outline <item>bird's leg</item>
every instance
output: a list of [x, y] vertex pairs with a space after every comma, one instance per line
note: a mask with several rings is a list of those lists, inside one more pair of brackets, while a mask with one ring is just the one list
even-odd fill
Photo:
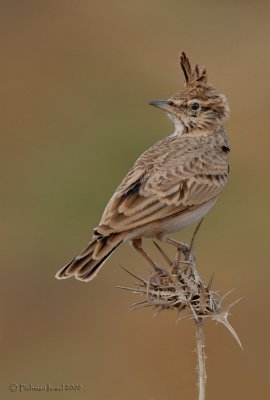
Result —
[[181, 256], [181, 252], [184, 255], [185, 259], [188, 259], [190, 252], [190, 247], [186, 244], [182, 242], [180, 242], [176, 240], [171, 238], [167, 238], [166, 241], [166, 242], [173, 245], [177, 247], [178, 253], [179, 258]]
[[[177, 254], [172, 266], [172, 273], [176, 267], [176, 272], [181, 264], [184, 268], [191, 268], [192, 271], [195, 277], [195, 280], [197, 280], [197, 276], [198, 274], [194, 266], [194, 258], [192, 253], [191, 255], [191, 247], [186, 244], [182, 242], [179, 242], [173, 239], [170, 238], [166, 239], [166, 242], [171, 244], [177, 247]], [[182, 257], [183, 255], [184, 259]]]
[[147, 262], [155, 272], [159, 271], [160, 273], [161, 269], [152, 259], [145, 251], [142, 247], [142, 239], [133, 239], [132, 242], [132, 244], [134, 248], [138, 253], [144, 257]]

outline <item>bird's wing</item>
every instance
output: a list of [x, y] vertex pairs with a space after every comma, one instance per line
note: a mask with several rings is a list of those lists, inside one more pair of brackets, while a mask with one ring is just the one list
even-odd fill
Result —
[[139, 227], [200, 206], [220, 194], [227, 181], [228, 169], [227, 154], [221, 149], [214, 148], [207, 143], [194, 144], [193, 140], [172, 140], [166, 139], [159, 142], [147, 151], [140, 157], [116, 191], [109, 202], [102, 216], [99, 226], [95, 230], [104, 235], [113, 232], [125, 231]]

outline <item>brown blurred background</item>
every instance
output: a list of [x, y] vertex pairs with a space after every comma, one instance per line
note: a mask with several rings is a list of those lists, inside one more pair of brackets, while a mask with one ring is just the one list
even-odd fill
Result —
[[[234, 310], [230, 320], [240, 336], [244, 347], [243, 353], [226, 330], [210, 321], [206, 323], [207, 347], [208, 399], [270, 399], [269, 239], [269, 90], [270, 51], [269, 1], [185, 1], [173, 0], [123, 1], [6, 0], [0, 2], [1, 58], [1, 285], [1, 399], [29, 398], [112, 400], [171, 400], [196, 398], [195, 347], [193, 323], [186, 320], [176, 326], [174, 312], [163, 314], [153, 320], [151, 311], [129, 313], [129, 307], [138, 298], [114, 288], [120, 284], [132, 284], [133, 280], [119, 268], [119, 263], [142, 274], [148, 273], [144, 263], [127, 244], [114, 254], [94, 282], [85, 285], [74, 280], [56, 281], [54, 273], [80, 251], [88, 241], [111, 194], [141, 152], [173, 129], [163, 113], [148, 106], [148, 99], [170, 97], [183, 83], [178, 64], [179, 53], [183, 48], [193, 61], [207, 66], [210, 81], [228, 96], [232, 113], [227, 125], [232, 151], [230, 156], [231, 172], [229, 183], [221, 199], [205, 220], [197, 244], [197, 256], [202, 276], [207, 280], [215, 272], [214, 287], [221, 290], [236, 289], [230, 299], [245, 298]], [[81, 384], [84, 388], [78, 392], [42, 393], [10, 393], [10, 383], [40, 385]], [[191, 229], [177, 237], [188, 241]], [[152, 253], [157, 254], [149, 240], [147, 247]]]

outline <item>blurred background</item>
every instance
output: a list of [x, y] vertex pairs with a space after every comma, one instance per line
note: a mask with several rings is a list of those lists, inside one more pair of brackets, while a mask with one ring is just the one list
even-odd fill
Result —
[[[225, 328], [210, 321], [206, 323], [208, 399], [269, 399], [270, 390], [269, 235], [269, 107], [270, 33], [268, 1], [181, 1], [177, 0], [119, 1], [9, 0], [0, 2], [1, 94], [1, 278], [0, 282], [1, 398], [100, 399], [161, 400], [196, 399], [196, 391], [194, 327], [192, 321], [186, 320], [177, 325], [175, 312], [164, 313], [153, 319], [151, 310], [129, 313], [130, 304], [141, 299], [116, 289], [115, 285], [132, 285], [134, 280], [119, 268], [120, 264], [145, 276], [148, 270], [142, 259], [127, 245], [119, 249], [110, 259], [95, 281], [86, 285], [74, 280], [56, 281], [55, 272], [77, 254], [87, 243], [111, 194], [139, 155], [153, 143], [172, 132], [172, 126], [163, 113], [147, 105], [150, 99], [169, 97], [184, 84], [179, 69], [179, 53], [185, 49], [192, 62], [207, 66], [209, 80], [229, 98], [231, 117], [227, 124], [232, 150], [230, 155], [231, 171], [229, 183], [221, 198], [204, 222], [197, 243], [197, 260], [203, 278], [207, 281], [214, 271], [214, 288], [224, 291], [235, 288], [228, 302], [244, 297], [230, 318], [243, 343], [243, 353]], [[50, 393], [10, 393], [10, 383], [40, 385], [82, 384], [81, 391]], [[175, 236], [182, 240], [190, 240], [192, 229]], [[158, 259], [151, 240], [145, 246]], [[164, 246], [171, 255], [174, 249]]]

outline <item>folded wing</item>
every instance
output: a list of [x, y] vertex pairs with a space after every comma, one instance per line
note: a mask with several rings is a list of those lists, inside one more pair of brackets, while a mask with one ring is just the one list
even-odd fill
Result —
[[[164, 155], [164, 144], [159, 145], [160, 141], [155, 147], [150, 149], [142, 155], [113, 195], [104, 212], [99, 225], [95, 230], [104, 235], [114, 232], [120, 232], [136, 228], [200, 206], [220, 194], [226, 184], [228, 172], [227, 157], [223, 151], [218, 152], [207, 145], [194, 149], [188, 143], [178, 149], [177, 143], [168, 142], [167, 151]], [[162, 151], [158, 151], [161, 146]]]

